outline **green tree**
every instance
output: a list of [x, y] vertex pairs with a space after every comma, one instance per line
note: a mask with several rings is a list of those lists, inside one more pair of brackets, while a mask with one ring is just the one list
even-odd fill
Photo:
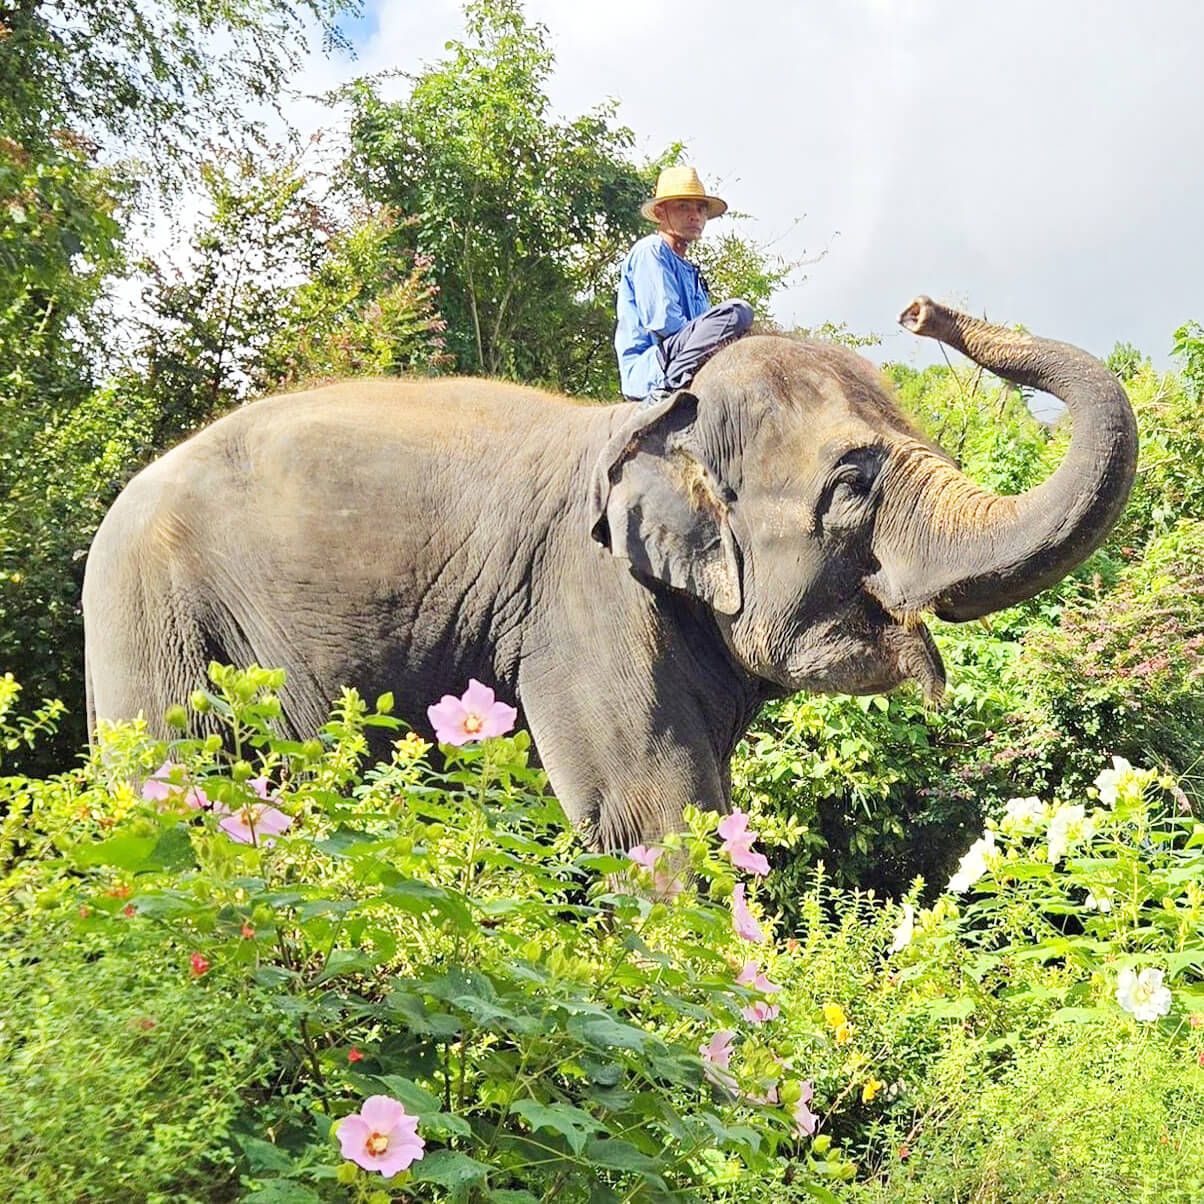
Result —
[[[155, 447], [156, 420], [147, 410], [149, 390], [117, 371], [113, 387], [96, 388], [116, 368], [112, 282], [126, 270], [126, 237], [140, 182], [151, 178], [139, 161], [155, 164], [154, 183], [180, 187], [204, 144], [204, 130], [236, 145], [253, 127], [242, 115], [249, 101], [277, 101], [304, 47], [303, 25], [315, 17], [328, 44], [339, 41], [334, 17], [355, 5], [349, 0], [157, 0], [133, 7], [90, 0], [0, 0], [0, 667], [16, 670], [34, 698], [60, 695], [72, 709], [58, 750], [75, 747], [82, 732], [81, 648], [78, 607], [82, 557], [97, 521], [118, 488]], [[43, 763], [52, 763], [57, 751], [48, 745]]]
[[756, 318], [764, 322], [770, 321], [769, 305], [773, 297], [794, 273], [799, 265], [774, 254], [765, 247], [734, 229], [726, 229], [716, 236], [705, 238], [691, 248], [690, 255], [698, 264], [707, 282], [712, 303], [740, 296], [752, 306]]
[[392, 243], [397, 217], [386, 208], [354, 210], [343, 227], [331, 233], [322, 261], [311, 275], [287, 296], [274, 337], [264, 352], [256, 374], [265, 388], [363, 375], [392, 375], [438, 371], [448, 363], [442, 332], [447, 328], [436, 307], [436, 287], [429, 278], [431, 262], [417, 257], [410, 265], [397, 259]]
[[603, 381], [613, 387], [613, 283], [618, 259], [641, 230], [638, 208], [648, 189], [647, 177], [629, 160], [632, 132], [613, 124], [614, 106], [604, 105], [570, 123], [553, 119], [544, 89], [554, 63], [544, 27], [526, 22], [518, 0], [475, 0], [466, 6], [467, 39], [449, 44], [450, 56], [413, 79], [411, 94], [399, 103], [384, 102], [369, 81], [360, 81], [341, 95], [351, 108], [349, 178], [370, 201], [387, 204], [414, 219], [396, 227], [397, 248], [432, 260], [451, 353], [459, 370], [545, 382], [574, 391], [596, 390]]
[[346, 44], [336, 22], [341, 13], [358, 11], [358, 0], [158, 0], [142, 5], [116, 5], [97, 0], [0, 0], [0, 131], [30, 151], [51, 144], [64, 130], [87, 135], [111, 151], [154, 160], [161, 170], [172, 162], [191, 162], [207, 134], [240, 140], [248, 132], [247, 104], [277, 104], [306, 49], [305, 22], [316, 20], [326, 47]]
[[146, 317], [139, 353], [148, 393], [158, 399], [159, 417], [152, 444], [162, 448], [256, 390], [259, 361], [277, 334], [280, 312], [297, 279], [306, 279], [316, 267], [331, 232], [331, 219], [314, 193], [304, 165], [304, 150], [279, 145], [259, 155], [248, 151], [217, 151], [199, 168], [206, 217], [192, 234], [185, 264], [144, 259]]

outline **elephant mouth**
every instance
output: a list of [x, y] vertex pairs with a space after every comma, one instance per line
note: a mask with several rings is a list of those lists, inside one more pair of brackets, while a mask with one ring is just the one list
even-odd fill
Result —
[[942, 699], [946, 685], [946, 673], [942, 658], [928, 628], [917, 615], [908, 613], [900, 616], [891, 616], [895, 621], [883, 631], [883, 643], [890, 659], [895, 663], [900, 680], [914, 680], [919, 685], [926, 700], [930, 705], [936, 705]]
[[937, 705], [943, 696], [947, 680], [942, 658], [927, 627], [915, 612], [887, 612], [871, 599], [862, 598], [837, 618], [808, 633], [810, 637], [791, 659], [784, 679], [771, 673], [762, 673], [790, 689], [826, 693], [863, 694], [885, 693], [906, 681], [916, 681], [929, 705]]

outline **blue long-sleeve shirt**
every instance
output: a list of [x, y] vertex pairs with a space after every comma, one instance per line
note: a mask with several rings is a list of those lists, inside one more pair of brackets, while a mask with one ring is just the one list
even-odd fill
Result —
[[627, 397], [642, 398], [665, 384], [665, 376], [659, 351], [659, 340], [670, 335], [711, 307], [704, 282], [697, 266], [676, 254], [659, 233], [653, 233], [636, 243], [622, 265], [617, 295], [617, 324], [614, 342], [618, 358], [622, 392]]

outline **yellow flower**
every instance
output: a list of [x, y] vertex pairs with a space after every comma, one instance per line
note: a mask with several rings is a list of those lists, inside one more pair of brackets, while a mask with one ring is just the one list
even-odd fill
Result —
[[861, 1096], [862, 1102], [867, 1104], [871, 1102], [884, 1085], [883, 1081], [871, 1076], [863, 1086]]
[[403, 738], [395, 742], [395, 746], [404, 760], [417, 760], [431, 747], [430, 743], [424, 740], [415, 733], [411, 731]]
[[824, 1019], [828, 1026], [835, 1029], [843, 1025], [847, 1025], [847, 1018], [843, 1010], [839, 1005], [831, 1003], [825, 1003], [822, 1008]]
[[833, 1036], [836, 1044], [841, 1045], [848, 1043], [851, 1039], [852, 1027], [846, 1019], [840, 1023], [835, 1027]]

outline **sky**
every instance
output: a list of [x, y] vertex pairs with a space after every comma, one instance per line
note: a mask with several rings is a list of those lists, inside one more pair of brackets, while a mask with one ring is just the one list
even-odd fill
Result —
[[[775, 301], [775, 317], [785, 325], [815, 327], [829, 321], [884, 337], [873, 358], [932, 363], [932, 350], [894, 323], [898, 312], [918, 293], [1103, 354], [1125, 341], [1168, 367], [1175, 327], [1204, 318], [1204, 68], [1204, 6], [1196, 0], [1009, 0], [1007, 4], [928, 0], [526, 0], [527, 17], [546, 25], [558, 64], [548, 92], [557, 115], [573, 118], [608, 97], [619, 103], [618, 120], [636, 132], [637, 154], [651, 156], [680, 139], [708, 187], [750, 218], [738, 221], [743, 232], [792, 260], [813, 260]], [[454, 0], [367, 0], [363, 19], [349, 26], [357, 59], [312, 60], [300, 86], [315, 92], [358, 75], [394, 67], [411, 72], [444, 56], [444, 43], [463, 34], [462, 10]]]

